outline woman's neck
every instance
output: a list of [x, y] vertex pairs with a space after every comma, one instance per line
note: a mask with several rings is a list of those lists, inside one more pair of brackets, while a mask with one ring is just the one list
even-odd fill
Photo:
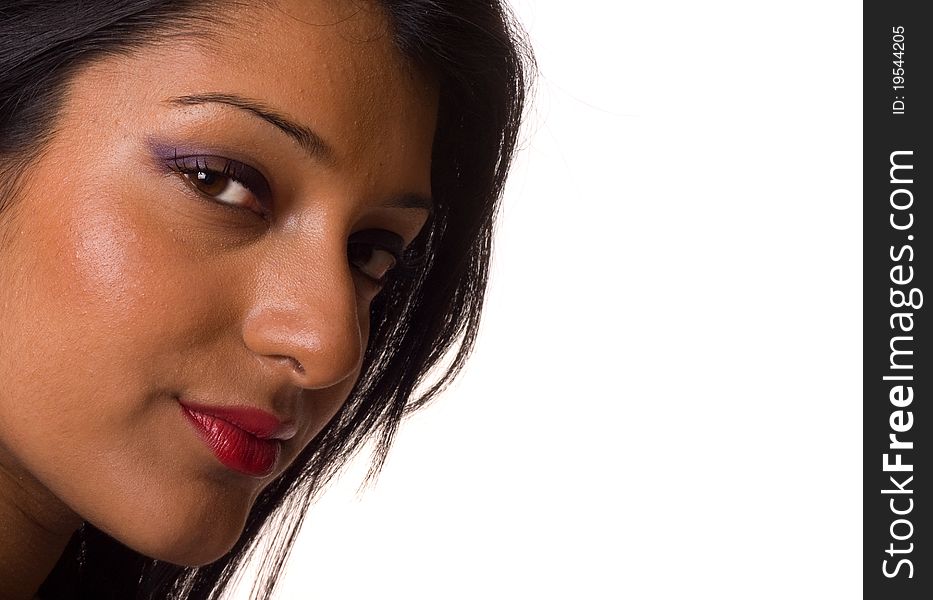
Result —
[[79, 516], [64, 505], [19, 465], [4, 447], [0, 444], [0, 600], [30, 600], [35, 597], [38, 589], [54, 567], [71, 537], [82, 522]]

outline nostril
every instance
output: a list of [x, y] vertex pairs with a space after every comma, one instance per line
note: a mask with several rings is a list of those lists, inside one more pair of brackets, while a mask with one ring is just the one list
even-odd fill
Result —
[[295, 369], [299, 374], [304, 374], [305, 370], [302, 364], [296, 359], [292, 357], [288, 357], [290, 361]]
[[298, 360], [293, 357], [284, 355], [276, 355], [276, 360], [287, 362], [298, 373], [303, 375], [305, 372], [303, 365]]

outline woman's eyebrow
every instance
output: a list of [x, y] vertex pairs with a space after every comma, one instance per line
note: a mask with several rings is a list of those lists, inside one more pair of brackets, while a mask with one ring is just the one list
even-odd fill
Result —
[[[170, 104], [184, 106], [211, 103], [220, 103], [244, 110], [270, 123], [298, 142], [301, 147], [312, 157], [330, 165], [335, 162], [335, 155], [331, 147], [313, 130], [290, 119], [259, 101], [228, 93], [202, 93], [175, 97], [165, 100]], [[409, 208], [433, 211], [435, 202], [432, 197], [414, 193], [408, 193], [383, 203], [383, 206], [395, 208]]]
[[409, 193], [391, 199], [383, 204], [383, 206], [395, 208], [418, 209], [433, 212], [435, 207], [435, 203], [432, 197], [414, 193]]
[[168, 99], [166, 102], [176, 105], [193, 105], [209, 103], [219, 103], [235, 107], [247, 111], [273, 125], [295, 140], [311, 157], [332, 165], [335, 157], [333, 150], [322, 138], [311, 129], [299, 124], [259, 101], [228, 93], [205, 93], [199, 94], [185, 95]]

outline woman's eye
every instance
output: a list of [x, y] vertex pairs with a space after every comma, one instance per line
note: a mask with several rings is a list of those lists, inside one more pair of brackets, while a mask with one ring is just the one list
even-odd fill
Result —
[[188, 184], [196, 191], [214, 201], [231, 207], [247, 209], [264, 216], [267, 212], [265, 204], [268, 200], [268, 186], [262, 176], [252, 168], [238, 162], [217, 157], [175, 157], [172, 162], [174, 170], [183, 176]]
[[185, 176], [197, 190], [218, 201], [236, 206], [249, 206], [253, 201], [253, 193], [241, 183], [227, 176], [203, 169], [194, 172], [185, 173]]
[[383, 230], [368, 230], [354, 235], [348, 242], [348, 262], [364, 275], [378, 285], [383, 285], [387, 282], [390, 271], [399, 263], [404, 243], [401, 237], [391, 232]]

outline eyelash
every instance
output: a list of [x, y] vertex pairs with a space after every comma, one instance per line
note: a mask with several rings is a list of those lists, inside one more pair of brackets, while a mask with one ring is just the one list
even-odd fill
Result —
[[[235, 182], [247, 189], [258, 201], [260, 212], [252, 211], [265, 219], [269, 218], [271, 199], [271, 191], [265, 178], [259, 171], [238, 161], [217, 156], [201, 155], [178, 156], [176, 151], [169, 161], [169, 165], [172, 170], [185, 177], [190, 186], [203, 197], [220, 206], [238, 211], [246, 207], [236, 206], [220, 201], [198, 189], [193, 184], [190, 178], [200, 173], [212, 174]], [[222, 168], [214, 168], [208, 165], [212, 159], [222, 163]]]
[[[217, 156], [201, 155], [178, 156], [177, 150], [168, 162], [173, 171], [184, 177], [195, 192], [214, 204], [241, 214], [245, 210], [258, 214], [265, 220], [269, 220], [271, 193], [268, 184], [260, 172], [253, 168], [238, 161]], [[382, 229], [372, 229], [355, 233], [348, 242], [347, 255], [351, 265], [366, 279], [379, 287], [384, 287], [394, 280], [412, 277], [421, 263], [419, 259], [411, 257], [402, 247], [401, 238], [393, 232]], [[250, 191], [258, 199], [262, 211], [261, 215], [248, 207], [238, 206], [220, 201], [196, 188], [189, 178], [199, 173], [206, 173], [232, 180]], [[352, 261], [351, 250], [359, 246], [365, 246], [373, 251], [382, 250], [392, 255], [394, 263], [382, 278], [377, 279], [367, 274]], [[223, 167], [219, 170], [208, 166], [208, 160], [223, 161]], [[369, 243], [361, 242], [360, 238], [367, 239]]]
[[[347, 251], [348, 260], [366, 279], [379, 287], [383, 287], [392, 281], [402, 278], [410, 278], [416, 270], [418, 263], [409, 256], [402, 247], [401, 239], [395, 233], [380, 229], [371, 229], [358, 232], [349, 239]], [[393, 258], [394, 264], [379, 280], [365, 273], [360, 267], [356, 267], [352, 253], [356, 246], [362, 246], [372, 251], [381, 250], [389, 253]]]

